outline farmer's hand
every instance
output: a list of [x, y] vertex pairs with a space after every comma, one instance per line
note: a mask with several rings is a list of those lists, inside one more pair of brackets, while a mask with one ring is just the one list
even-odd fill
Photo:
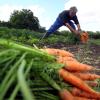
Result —
[[80, 29], [78, 29], [78, 32], [80, 33], [84, 32]]
[[70, 23], [65, 23], [66, 27], [68, 27], [69, 28], [71, 32], [75, 33], [76, 35], [80, 35], [81, 32], [79, 31], [82, 29], [78, 28], [78, 30], [73, 29], [69, 24]]

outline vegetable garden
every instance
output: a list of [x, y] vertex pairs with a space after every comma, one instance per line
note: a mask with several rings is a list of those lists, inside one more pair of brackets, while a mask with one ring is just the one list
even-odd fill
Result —
[[[67, 38], [66, 34], [59, 35], [59, 34], [52, 36], [49, 38], [40, 42], [38, 41], [39, 39], [42, 35], [42, 33], [33, 32], [28, 30], [18, 30], [5, 28], [1, 28], [0, 31], [0, 71], [1, 69], [0, 78], [0, 100], [100, 100], [100, 67], [100, 57], [99, 53], [100, 49], [100, 43], [98, 38], [94, 42], [92, 38], [87, 44], [80, 44], [78, 39], [72, 35], [72, 37], [69, 32]], [[73, 39], [70, 41], [68, 40]]]

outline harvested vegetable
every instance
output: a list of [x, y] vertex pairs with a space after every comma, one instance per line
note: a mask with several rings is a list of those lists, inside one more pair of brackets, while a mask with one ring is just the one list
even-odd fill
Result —
[[67, 57], [58, 56], [57, 58], [57, 62], [65, 64], [63, 63], [66, 63], [68, 61], [78, 61], [76, 59], [72, 57], [69, 57], [65, 56]]
[[74, 87], [69, 91], [75, 96], [86, 97], [87, 98], [94, 99], [98, 99], [99, 100], [100, 98], [98, 95], [94, 95], [90, 93], [88, 93], [78, 88]]
[[60, 69], [59, 71], [59, 75], [62, 77], [65, 82], [68, 82], [80, 89], [87, 92], [95, 95], [99, 95], [100, 97], [100, 94], [99, 93], [95, 91], [82, 80], [69, 72], [64, 69]]
[[91, 73], [79, 73], [77, 72], [72, 74], [77, 75], [75, 76], [79, 77], [83, 80], [91, 80], [100, 79], [100, 75], [95, 74]]
[[44, 49], [40, 49], [44, 51], [45, 51], [49, 54], [57, 56], [61, 56], [66, 57], [64, 56], [73, 57], [75, 56], [71, 53], [67, 51], [58, 49], [50, 48], [46, 48]]
[[62, 89], [62, 91], [61, 89], [59, 93], [61, 100], [75, 100], [73, 96], [68, 90], [64, 89]]
[[[81, 62], [73, 61], [65, 61], [63, 64], [65, 65], [64, 68], [69, 71], [75, 71], [79, 72], [82, 71], [86, 71], [95, 70], [95, 67], [85, 64], [79, 63]], [[59, 61], [58, 60], [58, 62], [59, 62]]]
[[87, 43], [87, 42], [89, 38], [89, 37], [87, 32], [82, 32], [80, 38], [80, 39], [82, 43]]
[[[95, 67], [85, 64], [83, 64], [77, 61], [77, 60], [73, 54], [64, 50], [57, 49], [51, 48], [47, 48], [49, 52], [48, 52], [44, 49], [34, 48], [20, 44], [10, 41], [2, 39], [0, 39], [0, 71], [1, 69], [0, 78], [0, 100], [19, 100], [17, 99], [24, 100], [60, 100], [58, 99], [65, 100], [92, 100], [96, 99], [98, 100], [100, 99], [99, 86], [99, 78], [98, 81], [98, 86], [93, 86], [89, 84], [91, 75], [95, 75], [89, 73], [89, 78], [88, 82], [84, 80], [88, 77], [87, 76], [83, 81], [82, 77], [79, 77], [79, 75], [74, 75], [77, 73], [81, 73], [92, 70], [95, 70]], [[73, 91], [75, 90], [74, 89], [73, 87], [79, 89], [79, 92], [76, 91], [76, 95]], [[87, 94], [88, 96], [83, 95], [83, 94]]]

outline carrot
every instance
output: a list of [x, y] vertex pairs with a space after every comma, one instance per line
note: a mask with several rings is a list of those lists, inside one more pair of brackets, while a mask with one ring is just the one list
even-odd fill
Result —
[[67, 56], [74, 57], [74, 55], [73, 54], [69, 52], [64, 50], [56, 49], [58, 52], [57, 52], [59, 56]]
[[59, 91], [59, 95], [61, 99], [62, 100], [74, 100], [73, 97], [73, 96], [68, 90], [64, 89], [63, 89]]
[[86, 81], [87, 84], [92, 87], [98, 87], [99, 86], [99, 82], [95, 81]]
[[65, 89], [63, 89], [59, 91], [59, 95], [61, 99], [62, 100], [93, 100], [95, 99], [91, 99], [84, 97], [76, 96], [71, 94], [71, 92]]
[[56, 56], [64, 56], [62, 57], [67, 56], [73, 57], [75, 56], [71, 53], [67, 51], [58, 49], [51, 48], [47, 48], [45, 49], [40, 49], [44, 51], [45, 51], [49, 54]]
[[86, 43], [88, 41], [89, 37], [87, 32], [83, 32], [80, 37], [80, 40], [83, 42], [81, 43]]
[[65, 82], [68, 82], [80, 89], [87, 92], [95, 95], [99, 95], [100, 97], [100, 93], [99, 93], [95, 91], [82, 80], [71, 73], [67, 71], [64, 69], [60, 69], [58, 72], [61, 77], [62, 77]]
[[94, 80], [100, 78], [100, 75], [93, 74], [89, 73], [79, 73], [75, 72], [77, 73], [72, 73], [77, 76], [83, 80]]
[[74, 95], [74, 100], [94, 100], [96, 99], [91, 99], [83, 97], [75, 96]]
[[84, 97], [92, 99], [100, 99], [100, 97], [98, 95], [94, 95], [81, 90], [75, 87], [73, 88], [69, 91], [73, 94], [71, 95], [77, 96]]
[[85, 64], [83, 64], [77, 61], [67, 61], [63, 64], [65, 64], [64, 68], [69, 71], [88, 71], [96, 69], [92, 66]]
[[67, 61], [78, 61], [76, 59], [72, 57], [69, 57], [65, 56], [67, 57], [58, 56], [57, 58], [57, 62], [65, 64], [64, 63]]

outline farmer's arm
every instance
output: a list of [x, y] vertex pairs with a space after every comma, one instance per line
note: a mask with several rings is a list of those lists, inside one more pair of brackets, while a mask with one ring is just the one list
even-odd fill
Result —
[[80, 33], [81, 31], [81, 29], [80, 24], [77, 24], [77, 28]]
[[81, 27], [78, 20], [77, 16], [75, 15], [73, 18], [73, 20], [75, 23], [77, 27], [77, 32], [80, 33], [81, 33]]
[[79, 33], [79, 32], [71, 27], [68, 23], [65, 23], [66, 27], [68, 27], [69, 28], [71, 32], [75, 33], [77, 36]]

